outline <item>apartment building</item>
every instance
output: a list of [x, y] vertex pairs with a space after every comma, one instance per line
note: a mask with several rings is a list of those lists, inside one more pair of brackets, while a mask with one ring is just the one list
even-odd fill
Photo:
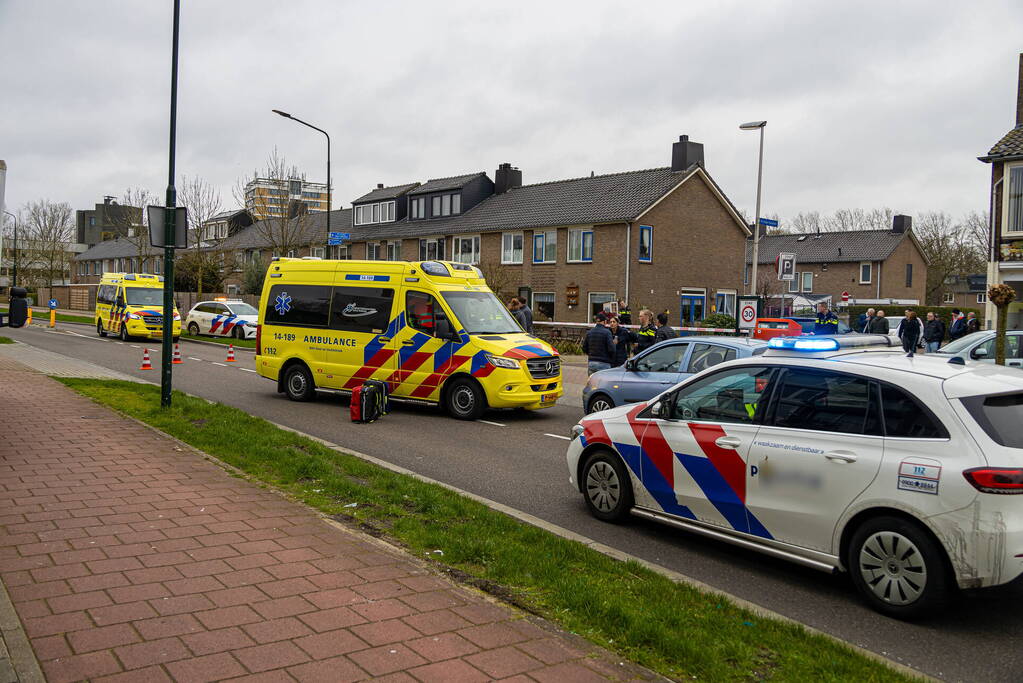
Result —
[[254, 219], [259, 220], [276, 217], [289, 217], [301, 213], [320, 213], [328, 210], [327, 184], [310, 182], [302, 178], [291, 178], [284, 180], [255, 177], [246, 184], [244, 190], [245, 208]]

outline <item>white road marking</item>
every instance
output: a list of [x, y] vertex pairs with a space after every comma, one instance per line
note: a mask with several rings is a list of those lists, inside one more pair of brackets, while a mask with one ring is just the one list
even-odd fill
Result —
[[137, 348], [135, 349], [141, 348], [140, 346], [132, 344], [133, 345], [129, 345], [133, 348]]
[[195, 357], [188, 357], [189, 360], [200, 361], [204, 360], [203, 359]]
[[222, 363], [216, 362], [210, 362], [214, 365], [220, 366], [223, 367], [228, 367], [228, 366]]
[[475, 421], [482, 423], [500, 427], [505, 427], [506, 425], [501, 423], [485, 420], [479, 419]]
[[566, 436], [548, 433], [544, 433], [545, 436], [548, 436], [554, 438], [571, 441], [571, 438]]
[[238, 369], [249, 372], [253, 373], [257, 372], [255, 370], [247, 368], [243, 368], [239, 367]]

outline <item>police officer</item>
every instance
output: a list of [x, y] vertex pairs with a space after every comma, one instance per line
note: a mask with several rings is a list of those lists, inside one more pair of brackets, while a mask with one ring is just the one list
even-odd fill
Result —
[[818, 303], [818, 313], [816, 319], [814, 330], [814, 334], [819, 335], [824, 335], [837, 334], [839, 321], [837, 315], [828, 309], [828, 305], [824, 302]]
[[640, 328], [637, 332], [636, 352], [638, 353], [652, 346], [655, 342], [656, 329], [653, 324], [653, 314], [651, 310], [647, 309], [642, 309], [639, 313]]
[[620, 299], [619, 302], [618, 320], [621, 325], [632, 325], [631, 312], [624, 299]]

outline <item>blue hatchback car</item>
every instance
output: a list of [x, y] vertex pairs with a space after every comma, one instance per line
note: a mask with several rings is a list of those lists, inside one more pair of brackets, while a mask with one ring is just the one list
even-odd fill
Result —
[[590, 376], [582, 392], [583, 405], [587, 413], [597, 412], [625, 404], [646, 401], [693, 374], [728, 360], [747, 357], [761, 353], [766, 349], [766, 342], [756, 339], [714, 336], [688, 336], [661, 342], [630, 359], [622, 366], [599, 371]]

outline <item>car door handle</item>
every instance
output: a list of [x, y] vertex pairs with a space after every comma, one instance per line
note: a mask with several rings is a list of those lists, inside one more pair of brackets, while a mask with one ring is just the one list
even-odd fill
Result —
[[739, 437], [731, 436], [722, 436], [715, 440], [715, 444], [721, 448], [732, 449], [738, 448], [742, 442]]
[[382, 336], [380, 337], [379, 337], [378, 341], [386, 343], [391, 341], [391, 338]]
[[410, 340], [406, 340], [402, 341], [402, 344], [406, 346], [411, 346], [415, 344], [414, 340], [408, 339]]
[[857, 460], [856, 454], [848, 451], [831, 451], [825, 453], [824, 457], [830, 460], [851, 463]]

